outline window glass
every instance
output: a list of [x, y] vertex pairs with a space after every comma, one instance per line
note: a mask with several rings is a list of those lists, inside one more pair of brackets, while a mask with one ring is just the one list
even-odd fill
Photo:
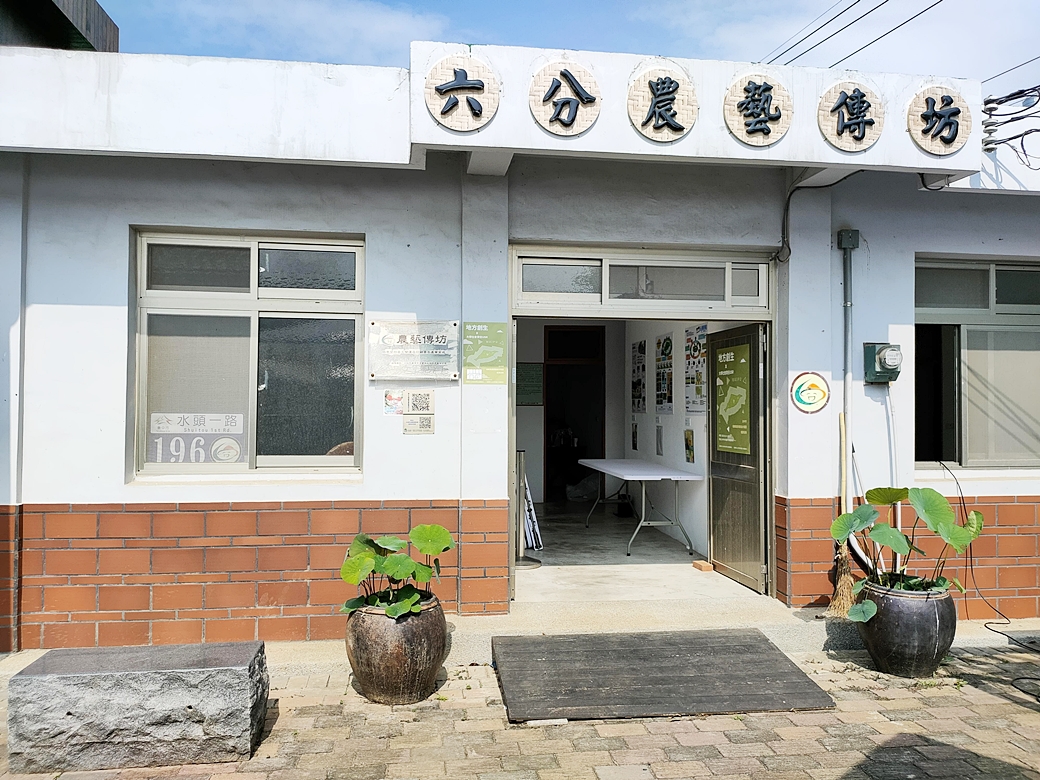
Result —
[[612, 264], [610, 268], [610, 299], [651, 299], [725, 301], [725, 267], [635, 266], [624, 266]]
[[259, 287], [279, 289], [350, 290], [355, 290], [356, 280], [356, 252], [349, 251], [307, 250], [261, 247], [259, 251]]
[[247, 246], [236, 247], [198, 246], [170, 244], [149, 244], [147, 256], [147, 287], [151, 290], [192, 290], [222, 292], [248, 292], [250, 288], [251, 249]]
[[250, 321], [248, 317], [198, 315], [148, 314], [147, 319], [147, 374], [145, 463], [209, 463], [228, 464], [248, 461], [248, 433], [250, 346]]
[[602, 290], [602, 271], [600, 265], [569, 265], [535, 264], [525, 263], [522, 268], [522, 292], [545, 293], [584, 293], [599, 294]]
[[985, 329], [972, 328], [966, 329], [966, 354], [963, 370], [967, 460], [974, 463], [1035, 463], [1040, 461], [1040, 395], [1035, 391], [1040, 384], [1040, 329]]
[[917, 308], [989, 309], [989, 270], [985, 268], [949, 268], [917, 267], [916, 272], [915, 299]]
[[1017, 305], [1040, 306], [1040, 270], [1022, 269], [996, 269], [996, 304], [1001, 305]]
[[345, 456], [354, 454], [355, 322], [351, 319], [281, 318], [260, 316], [259, 323], [257, 445], [257, 456]]
[[756, 266], [734, 266], [732, 272], [732, 292], [734, 296], [747, 297], [759, 297], [760, 293], [760, 285], [759, 268]]

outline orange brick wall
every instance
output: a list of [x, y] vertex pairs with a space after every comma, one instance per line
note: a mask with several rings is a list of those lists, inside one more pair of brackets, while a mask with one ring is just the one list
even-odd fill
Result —
[[[973, 619], [990, 618], [996, 616], [979, 595], [976, 588], [998, 609], [1010, 618], [1040, 617], [1040, 496], [983, 496], [966, 498], [967, 509], [981, 511], [985, 519], [984, 532], [973, 544], [974, 576], [969, 569], [967, 556], [949, 556], [945, 576], [958, 578], [968, 591], [965, 595], [956, 594], [960, 617]], [[833, 591], [834, 547], [828, 530], [839, 506], [839, 499], [797, 499], [777, 497], [775, 506], [777, 533], [777, 598], [792, 606], [820, 606], [828, 604]], [[917, 539], [918, 544], [933, 561], [943, 544], [926, 533]]]
[[249, 640], [337, 639], [344, 636], [345, 618], [337, 609], [357, 591], [340, 580], [338, 572], [348, 546], [359, 529], [372, 535], [406, 535], [413, 525], [436, 522], [450, 529], [459, 547], [442, 557], [442, 581], [433, 587], [448, 612], [504, 612], [508, 610], [508, 501], [455, 501], [161, 504], [147, 505], [26, 505], [21, 508], [22, 532], [19, 627], [21, 648], [159, 644]]
[[17, 598], [17, 525], [19, 521], [18, 509], [13, 506], [0, 506], [0, 652], [8, 652], [16, 648], [16, 611], [15, 606]]

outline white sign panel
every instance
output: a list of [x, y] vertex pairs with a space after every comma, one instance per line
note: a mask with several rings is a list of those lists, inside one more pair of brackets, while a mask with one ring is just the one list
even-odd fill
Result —
[[459, 345], [457, 321], [369, 321], [369, 379], [416, 380], [457, 380], [459, 376]]

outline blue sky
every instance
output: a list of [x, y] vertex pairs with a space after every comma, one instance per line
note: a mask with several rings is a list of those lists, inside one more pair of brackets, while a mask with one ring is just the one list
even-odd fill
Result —
[[[869, 10], [869, 15], [799, 59], [794, 64], [826, 67], [932, 4], [936, 0], [742, 0], [572, 0], [381, 2], [374, 0], [100, 0], [120, 28], [122, 51], [309, 60], [341, 63], [408, 66], [408, 42], [418, 39], [641, 53], [680, 57], [758, 61], [821, 14], [825, 20], [844, 11], [831, 25], [781, 59], [781, 63]], [[937, 6], [844, 64], [858, 69], [972, 77], [984, 79], [1040, 53], [1034, 31], [1040, 24], [1040, 4], [1035, 0], [943, 0]], [[984, 90], [998, 94], [1040, 83], [1039, 61], [984, 86]]]

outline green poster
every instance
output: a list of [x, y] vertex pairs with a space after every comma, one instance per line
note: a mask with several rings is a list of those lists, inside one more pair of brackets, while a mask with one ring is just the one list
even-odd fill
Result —
[[507, 323], [464, 322], [462, 359], [464, 382], [472, 384], [507, 384]]
[[720, 451], [747, 455], [751, 455], [750, 424], [750, 345], [743, 344], [719, 350], [716, 354], [716, 448]]

